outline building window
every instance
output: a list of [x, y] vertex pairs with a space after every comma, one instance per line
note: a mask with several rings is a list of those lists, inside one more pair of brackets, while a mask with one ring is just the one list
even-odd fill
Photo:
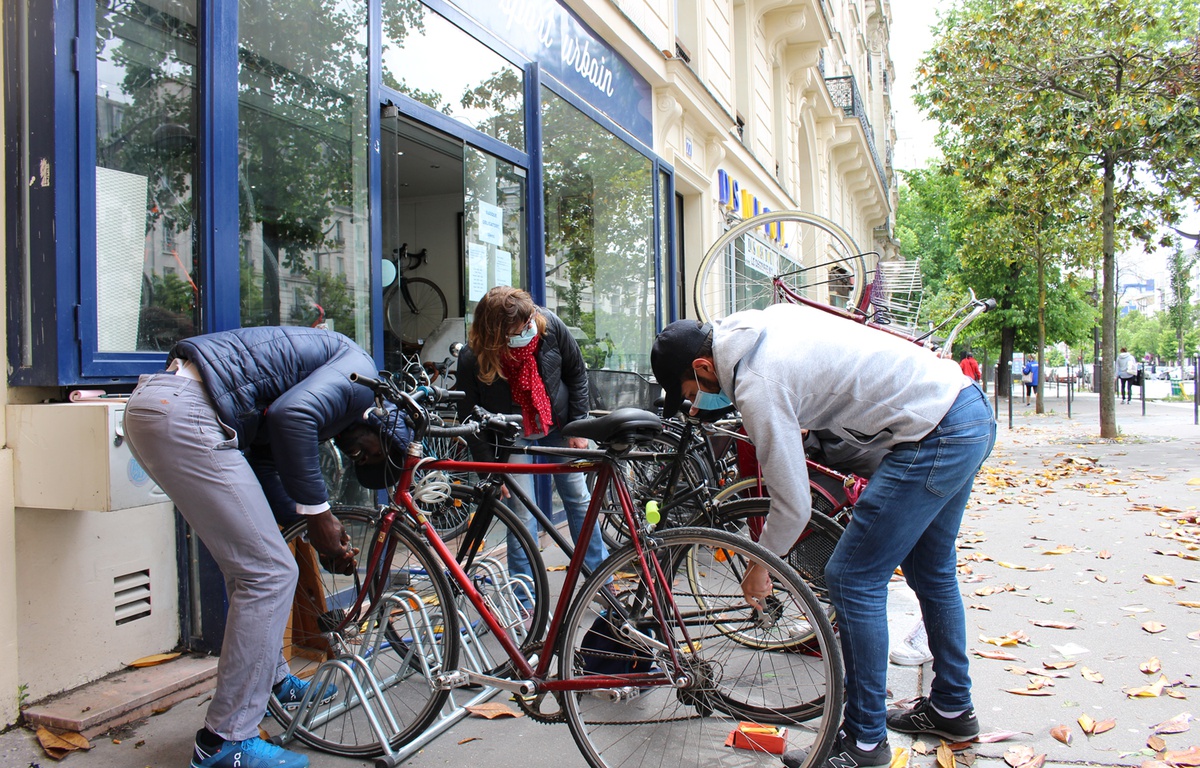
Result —
[[[331, 273], [329, 253], [337, 247], [344, 221], [367, 220], [368, 179], [366, 1], [327, 3], [324, 11], [314, 14], [309, 6], [287, 6], [264, 0], [239, 1], [239, 201], [242, 250], [240, 264], [242, 326], [289, 324], [308, 325], [314, 321], [314, 304], [323, 307], [328, 325], [370, 346], [369, 275], [364, 269], [352, 277]], [[368, 243], [357, 238], [345, 247], [365, 255]]]
[[95, 228], [97, 352], [167, 350], [175, 341], [198, 331], [197, 260], [197, 208], [194, 195], [197, 155], [197, 10], [195, 1], [154, 4], [101, 0], [95, 4], [96, 45]]
[[588, 367], [609, 367], [641, 371], [649, 371], [649, 347], [656, 333], [655, 282], [654, 178], [652, 162], [551, 91], [543, 87], [542, 98], [546, 265], [546, 302], [578, 336]]

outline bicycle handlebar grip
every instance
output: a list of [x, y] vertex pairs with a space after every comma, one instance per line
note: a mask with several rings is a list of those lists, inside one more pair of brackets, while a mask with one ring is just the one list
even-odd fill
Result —
[[463, 437], [470, 436], [479, 431], [481, 425], [477, 423], [467, 423], [454, 426], [445, 426], [431, 425], [427, 428], [426, 435], [432, 437]]
[[432, 385], [422, 385], [416, 389], [419, 391], [423, 391], [427, 397], [431, 397], [434, 403], [454, 401], [459, 401], [465, 399], [466, 392], [461, 390], [451, 390]]
[[365, 376], [356, 372], [349, 373], [349, 380], [354, 383], [360, 384], [377, 391], [382, 385], [380, 380]]

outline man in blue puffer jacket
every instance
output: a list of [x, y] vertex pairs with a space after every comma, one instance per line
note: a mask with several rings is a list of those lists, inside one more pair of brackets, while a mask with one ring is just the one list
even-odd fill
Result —
[[[171, 499], [214, 556], [225, 576], [229, 606], [216, 689], [195, 745], [192, 768], [304, 768], [307, 758], [259, 739], [258, 728], [272, 691], [285, 703], [300, 701], [308, 683], [290, 675], [280, 652], [299, 569], [280, 533], [276, 518], [307, 516], [308, 538], [326, 568], [336, 573], [353, 574], [357, 556], [341, 523], [332, 514], [318, 459], [319, 443], [330, 438], [353, 460], [360, 483], [368, 487], [384, 487], [388, 463], [378, 424], [366, 421], [374, 403], [372, 391], [349, 380], [349, 374], [378, 375], [373, 358], [349, 338], [329, 331], [297, 327], [253, 327], [180, 340], [171, 351], [165, 373], [142, 376], [125, 410], [125, 433], [135, 458]], [[402, 450], [410, 435], [403, 423], [387, 435], [390, 451]], [[321, 696], [337, 695], [332, 687]]]

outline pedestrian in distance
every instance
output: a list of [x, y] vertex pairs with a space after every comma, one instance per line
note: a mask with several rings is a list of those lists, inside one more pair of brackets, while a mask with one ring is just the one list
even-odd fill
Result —
[[1120, 401], [1127, 404], [1131, 402], [1134, 383], [1137, 377], [1138, 370], [1137, 361], [1133, 354], [1129, 353], [1126, 347], [1122, 347], [1116, 359], [1116, 368], [1118, 373], [1119, 391]]
[[981, 382], [982, 378], [982, 371], [977, 361], [970, 350], [965, 350], [960, 357], [960, 368], [962, 373], [977, 383]]
[[[466, 392], [458, 406], [460, 419], [465, 419], [477, 405], [493, 413], [522, 414], [524, 436], [517, 441], [518, 446], [538, 445], [587, 449], [587, 439], [562, 437], [560, 429], [566, 425], [588, 415], [589, 401], [587, 372], [579, 346], [562, 320], [545, 308], [538, 307], [526, 291], [502, 285], [488, 291], [475, 308], [466, 346], [460, 353], [456, 387]], [[567, 473], [552, 476], [564, 505], [573, 542], [579, 538], [590, 497], [583, 474]], [[598, 525], [593, 529], [583, 564], [593, 570], [608, 556]], [[508, 545], [510, 573], [530, 575], [530, 567], [522, 549], [514, 539]], [[536, 539], [537, 522], [521, 503], [512, 505]], [[496, 460], [489, 446], [474, 440], [471, 450], [478, 460]], [[513, 475], [532, 499], [533, 475]], [[528, 455], [514, 454], [507, 461], [522, 463], [531, 460]]]
[[[771, 489], [771, 507], [759, 543], [782, 556], [792, 547], [811, 517], [811, 501], [800, 428], [823, 430], [883, 455], [825, 569], [825, 579], [837, 614], [845, 666], [846, 706], [832, 753], [820, 768], [889, 765], [891, 757], [885, 730], [937, 736], [950, 741], [970, 740], [980, 732], [972, 704], [964, 609], [957, 579], [955, 541], [974, 478], [995, 441], [995, 424], [986, 397], [957, 366], [908, 341], [811, 307], [783, 304], [737, 313], [710, 324], [685, 319], [668, 325], [656, 339], [650, 356], [654, 373], [665, 392], [664, 414], [673, 414], [687, 398], [696, 412], [736, 405], [760, 459], [765, 482]], [[930, 694], [908, 709], [886, 712], [886, 680], [888, 663], [887, 584], [898, 566], [915, 592], [925, 618], [934, 675]], [[772, 588], [764, 569], [756, 564], [749, 566], [741, 584], [747, 602], [759, 608]], [[796, 752], [783, 755], [785, 766], [799, 766], [808, 755]]]
[[1036, 357], [1031, 354], [1026, 354], [1024, 360], [1024, 364], [1022, 370], [1022, 381], [1024, 385], [1024, 404], [1029, 405], [1036, 392], [1039, 382], [1039, 365]]
[[[331, 438], [354, 463], [360, 484], [381, 489], [389, 481], [389, 460], [399, 460], [411, 435], [403, 421], [379, 420], [370, 412], [374, 403], [372, 391], [349, 380], [349, 374], [378, 375], [374, 359], [348, 337], [329, 331], [297, 327], [254, 327], [194, 337], [178, 342], [169, 353], [167, 371], [141, 377], [125, 408], [124, 431], [134, 457], [169, 497], [212, 554], [225, 578], [229, 606], [215, 690], [195, 742], [191, 768], [306, 768], [308, 758], [260, 739], [259, 726], [273, 692], [283, 706], [297, 707], [310, 683], [291, 675], [281, 647], [300, 570], [280, 531], [280, 524], [307, 519], [307, 539], [328, 571], [350, 575], [357, 569], [357, 553], [341, 523], [333, 516], [318, 457], [320, 443]], [[338, 691], [331, 683], [315, 695], [330, 702]]]

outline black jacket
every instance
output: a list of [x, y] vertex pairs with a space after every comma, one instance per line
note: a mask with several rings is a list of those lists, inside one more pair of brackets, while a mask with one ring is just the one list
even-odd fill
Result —
[[329, 499], [318, 459], [319, 444], [359, 421], [373, 404], [372, 390], [349, 381], [349, 373], [377, 376], [375, 360], [350, 339], [334, 332], [302, 327], [252, 327], [194, 337], [177, 342], [167, 359], [181, 358], [195, 363], [221, 422], [236, 434], [238, 447], [245, 451], [278, 516], [284, 511], [275, 483], [281, 483], [287, 497], [300, 504], [317, 505]]
[[[553, 408], [554, 429], [560, 429], [567, 424], [588, 416], [589, 400], [587, 371], [578, 345], [565, 324], [549, 310], [538, 309], [546, 320], [546, 328], [536, 353], [539, 371]], [[513, 400], [508, 381], [498, 376], [491, 385], [484, 385], [478, 378], [478, 361], [473, 351], [465, 346], [459, 356], [456, 388], [463, 390], [467, 395], [458, 405], [460, 419], [465, 419], [476, 404], [493, 413], [520, 413], [520, 408]]]

